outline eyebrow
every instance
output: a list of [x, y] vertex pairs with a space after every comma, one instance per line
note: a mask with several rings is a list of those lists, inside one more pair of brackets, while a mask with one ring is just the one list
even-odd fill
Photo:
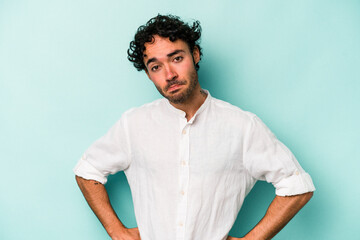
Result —
[[[184, 50], [178, 49], [179, 50], [174, 50], [174, 51], [168, 54], [167, 53], [167, 57], [171, 57], [181, 52], [185, 52]], [[154, 57], [154, 58], [147, 59], [149, 60], [146, 62], [146, 66], [147, 66], [152, 62], [158, 61], [156, 60], [158, 59]]]

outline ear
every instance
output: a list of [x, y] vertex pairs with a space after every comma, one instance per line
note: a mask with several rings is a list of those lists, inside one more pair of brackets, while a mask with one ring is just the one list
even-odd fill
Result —
[[193, 53], [193, 58], [196, 65], [200, 60], [200, 52], [198, 47], [196, 46], [194, 46]]

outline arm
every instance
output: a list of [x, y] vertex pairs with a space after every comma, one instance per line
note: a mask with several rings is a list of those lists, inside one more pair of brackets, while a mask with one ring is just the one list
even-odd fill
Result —
[[276, 196], [270, 205], [265, 215], [255, 227], [247, 234], [242, 238], [227, 237], [229, 238], [227, 240], [245, 239], [243, 240], [265, 240], [270, 239], [276, 235], [295, 215], [305, 204], [309, 201], [313, 194], [313, 192], [309, 192], [303, 194], [291, 196], [282, 197], [280, 196]]
[[111, 205], [107, 192], [103, 184], [99, 182], [92, 180], [87, 180], [83, 178], [76, 176], [76, 180], [80, 189], [89, 205], [104, 227], [111, 238], [115, 240], [140, 240], [140, 236], [137, 228], [127, 229], [121, 222], [117, 216]]

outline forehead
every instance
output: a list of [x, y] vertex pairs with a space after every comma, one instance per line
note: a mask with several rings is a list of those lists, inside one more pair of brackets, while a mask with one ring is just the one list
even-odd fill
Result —
[[166, 38], [155, 35], [153, 40], [152, 42], [148, 42], [144, 44], [145, 48], [143, 57], [144, 55], [144, 60], [151, 58], [158, 58], [165, 57], [170, 53], [176, 50], [184, 50], [185, 52], [189, 52], [189, 48], [187, 44], [182, 40], [179, 39], [173, 42], [168, 39], [170, 38]]

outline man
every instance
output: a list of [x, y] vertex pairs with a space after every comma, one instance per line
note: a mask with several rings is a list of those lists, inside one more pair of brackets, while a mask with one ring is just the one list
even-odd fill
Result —
[[[200, 25], [197, 21], [190, 26], [181, 21], [178, 17], [158, 15], [139, 28], [128, 52], [130, 60], [138, 70], [144, 70], [164, 98], [126, 112], [107, 134], [94, 143], [84, 154], [74, 170], [78, 184], [88, 203], [103, 225], [112, 239], [130, 240], [139, 239], [148, 240], [193, 239], [197, 240], [270, 239], [285, 226], [288, 221], [307, 203], [315, 189], [309, 175], [302, 169], [293, 155], [270, 131], [255, 115], [212, 97], [208, 91], [201, 89], [197, 73], [201, 56], [201, 49], [198, 43], [201, 33]], [[257, 180], [265, 180], [272, 183], [276, 189], [276, 196], [261, 221], [242, 239], [228, 236], [245, 197]], [[108, 175], [124, 170], [132, 192], [138, 228], [127, 229], [120, 221], [110, 204], [104, 185]]]

